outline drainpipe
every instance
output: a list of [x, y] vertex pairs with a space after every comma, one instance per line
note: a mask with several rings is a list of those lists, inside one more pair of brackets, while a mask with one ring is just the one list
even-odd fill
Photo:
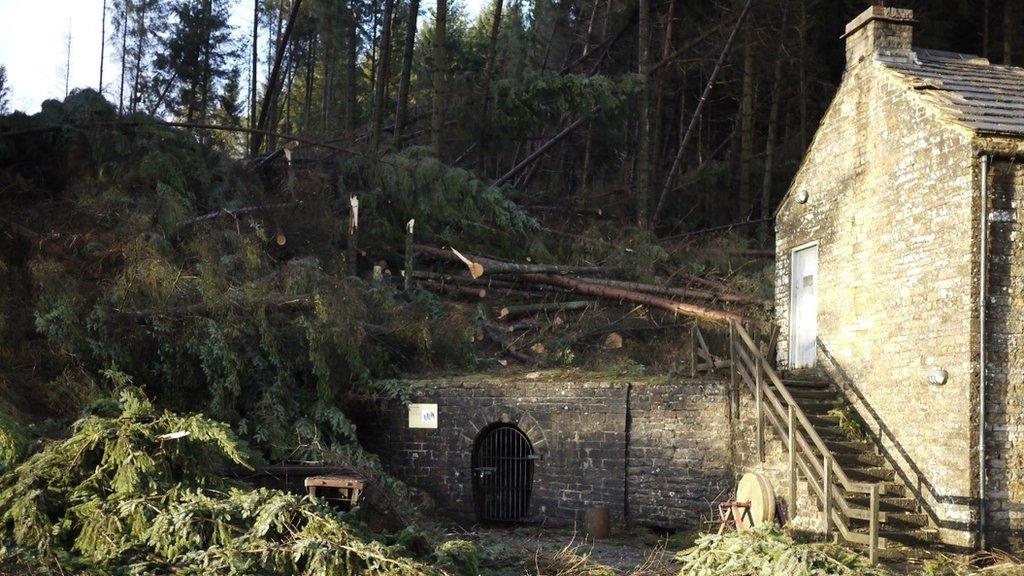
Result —
[[982, 551], [986, 548], [986, 465], [985, 461], [986, 453], [985, 441], [986, 431], [986, 323], [987, 277], [988, 193], [989, 155], [985, 154], [980, 157], [981, 166], [980, 206], [980, 217], [979, 306], [979, 431], [978, 449], [979, 459], [978, 477], [979, 483], [979, 546]]

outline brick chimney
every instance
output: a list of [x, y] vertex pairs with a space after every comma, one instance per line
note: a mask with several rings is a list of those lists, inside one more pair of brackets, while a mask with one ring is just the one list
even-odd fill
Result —
[[912, 57], [913, 27], [915, 23], [912, 10], [879, 6], [871, 6], [847, 25], [845, 33], [842, 37], [846, 42], [846, 69], [852, 69], [863, 61], [881, 57], [897, 59], [908, 59]]

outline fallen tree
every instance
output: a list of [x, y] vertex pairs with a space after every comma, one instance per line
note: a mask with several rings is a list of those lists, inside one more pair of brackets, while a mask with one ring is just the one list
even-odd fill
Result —
[[436, 573], [431, 567], [409, 558], [406, 549], [369, 540], [361, 527], [355, 527], [325, 503], [302, 496], [226, 480], [217, 472], [230, 465], [252, 467], [256, 457], [227, 425], [200, 415], [182, 415], [157, 409], [134, 387], [122, 389], [120, 400], [109, 399], [75, 425], [72, 436], [49, 444], [0, 479], [0, 565], [18, 568], [18, 572], [111, 574], [126, 572], [153, 574], [233, 574], [252, 573], [317, 576], [340, 574], [419, 575]]
[[450, 251], [426, 245], [416, 245], [416, 251], [437, 257], [463, 263], [474, 277], [478, 278], [488, 273], [499, 274], [515, 273], [519, 279], [525, 282], [559, 287], [576, 293], [621, 301], [628, 301], [682, 315], [717, 323], [726, 323], [731, 321], [748, 322], [752, 319], [736, 313], [673, 300], [661, 296], [585, 281], [558, 273], [541, 273], [523, 271], [529, 268], [537, 269], [568, 270], [573, 268], [552, 265], [512, 264], [477, 255], [463, 254], [453, 248]]

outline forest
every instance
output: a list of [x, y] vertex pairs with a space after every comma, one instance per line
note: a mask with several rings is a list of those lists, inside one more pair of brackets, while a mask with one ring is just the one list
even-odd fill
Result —
[[[352, 413], [357, 400], [406, 398], [407, 379], [461, 373], [550, 369], [609, 370], [627, 374], [674, 374], [690, 370], [685, 340], [696, 320], [719, 332], [731, 320], [755, 326], [770, 318], [774, 288], [773, 216], [843, 75], [843, 26], [871, 4], [868, 0], [486, 0], [476, 12], [456, 0], [255, 0], [244, 27], [229, 24], [239, 7], [231, 0], [103, 0], [103, 56], [95, 86], [70, 86], [32, 115], [10, 110], [10, 82], [0, 61], [0, 567], [3, 573], [178, 574], [616, 574], [883, 573], [836, 546], [812, 543], [793, 560], [788, 538], [773, 531], [745, 541], [701, 537], [689, 552], [670, 537], [664, 566], [613, 571], [575, 549], [532, 555], [474, 545], [416, 509], [416, 495], [361, 446]], [[907, 0], [919, 21], [915, 44], [978, 55], [1006, 65], [1024, 61], [1024, 7], [1010, 0]], [[372, 482], [364, 504], [346, 515], [317, 500], [241, 482], [224, 471], [299, 461], [350, 466]], [[718, 551], [739, 544], [777, 561], [776, 572], [722, 563]], [[934, 573], [967, 574], [969, 563], [933, 565]]]

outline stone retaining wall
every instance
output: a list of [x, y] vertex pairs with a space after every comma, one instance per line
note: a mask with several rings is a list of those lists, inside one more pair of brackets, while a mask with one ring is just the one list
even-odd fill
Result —
[[557, 524], [572, 524], [588, 506], [607, 506], [616, 520], [628, 515], [633, 521], [666, 528], [690, 527], [711, 513], [712, 503], [727, 498], [734, 486], [727, 384], [717, 380], [685, 380], [662, 378], [637, 378], [567, 372], [550, 372], [508, 376], [474, 376], [412, 383], [412, 402], [438, 403], [439, 420], [438, 429], [409, 429], [406, 404], [394, 401], [363, 412], [369, 415], [357, 424], [363, 445], [381, 456], [386, 466], [398, 477], [430, 494], [440, 509], [465, 522], [475, 521], [471, 475], [471, 455], [477, 434], [488, 425], [501, 422], [513, 423], [528, 436], [539, 458], [535, 463], [529, 519]]

